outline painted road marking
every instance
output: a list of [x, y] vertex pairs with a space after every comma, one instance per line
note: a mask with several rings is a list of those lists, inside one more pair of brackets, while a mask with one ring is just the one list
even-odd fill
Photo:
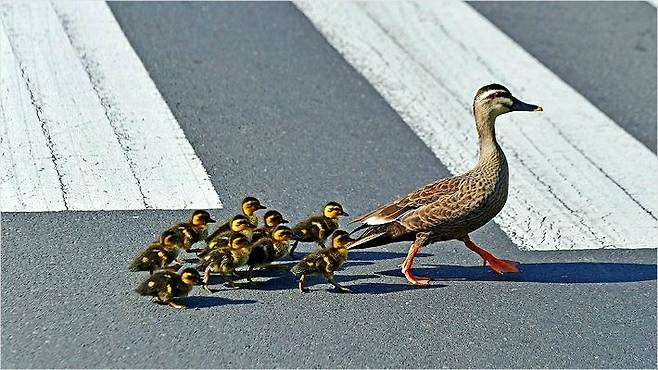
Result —
[[0, 51], [1, 59], [0, 128], [2, 133], [0, 166], [1, 211], [6, 212], [85, 210], [221, 208], [221, 203], [199, 159], [105, 3], [99, 2], [57, 2], [53, 4], [38, 2], [1, 2], [0, 7]]
[[475, 163], [477, 156], [476, 138], [471, 111], [472, 96], [481, 85], [501, 81], [520, 99], [544, 106], [544, 113], [517, 113], [501, 117], [497, 126], [499, 140], [508, 158], [511, 173], [510, 196], [505, 208], [495, 220], [517, 245], [526, 250], [550, 250], [616, 248], [656, 248], [658, 232], [658, 158], [477, 12], [462, 2], [313, 2], [299, 1], [296, 5], [340, 53], [370, 82], [435, 154], [454, 173], [463, 173]]

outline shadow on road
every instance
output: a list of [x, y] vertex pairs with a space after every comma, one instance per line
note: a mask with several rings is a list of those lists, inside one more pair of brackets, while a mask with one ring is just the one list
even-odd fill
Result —
[[[435, 280], [448, 281], [452, 280], [475, 281], [512, 281], [542, 283], [617, 283], [657, 280], [657, 264], [609, 263], [579, 262], [571, 263], [536, 263], [520, 264], [520, 273], [498, 275], [487, 267], [475, 266], [429, 265], [433, 268], [421, 267], [412, 269], [415, 275], [430, 277]], [[378, 272], [380, 274], [390, 276], [401, 276], [399, 269]]]
[[398, 292], [407, 290], [420, 289], [427, 289], [442, 288], [448, 286], [443, 284], [432, 284], [428, 286], [422, 287], [418, 287], [411, 285], [407, 283], [394, 284], [382, 283], [374, 283], [370, 282], [368, 283], [362, 283], [354, 285], [349, 286], [353, 293], [358, 294], [385, 294]]
[[177, 302], [184, 305], [189, 309], [202, 308], [206, 308], [218, 306], [240, 304], [247, 304], [258, 303], [254, 300], [234, 300], [221, 297], [207, 296], [189, 296], [182, 298], [178, 299]]

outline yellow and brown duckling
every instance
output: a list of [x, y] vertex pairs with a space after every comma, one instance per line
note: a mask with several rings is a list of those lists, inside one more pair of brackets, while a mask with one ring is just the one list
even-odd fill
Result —
[[249, 267], [248, 271], [247, 280], [251, 283], [253, 283], [252, 278], [253, 269], [257, 267], [264, 267], [288, 254], [289, 246], [289, 241], [292, 236], [292, 230], [285, 226], [279, 224], [272, 232], [270, 237], [263, 237], [254, 243], [253, 244], [247, 263]]
[[241, 209], [243, 213], [249, 220], [253, 225], [258, 226], [258, 218], [255, 212], [259, 210], [266, 209], [267, 207], [261, 204], [257, 198], [249, 196], [243, 199], [241, 203]]
[[174, 303], [173, 298], [187, 296], [191, 290], [193, 285], [201, 285], [201, 278], [199, 272], [193, 268], [186, 268], [179, 273], [172, 271], [159, 271], [147, 278], [135, 291], [141, 295], [154, 297], [153, 303], [165, 304], [178, 309], [184, 308], [186, 306]]
[[217, 234], [207, 242], [207, 247], [200, 252], [198, 256], [204, 256], [213, 250], [229, 246], [229, 239], [232, 234], [237, 232], [243, 234], [250, 242], [253, 235], [253, 231], [256, 226], [250, 222], [246, 216], [242, 215], [236, 215], [228, 222], [229, 230]]
[[234, 231], [229, 238], [229, 243], [227, 248], [214, 249], [205, 255], [200, 257], [197, 269], [204, 272], [203, 281], [205, 290], [213, 291], [208, 288], [209, 273], [220, 273], [224, 279], [233, 287], [237, 287], [233, 280], [229, 279], [227, 275], [233, 275], [236, 269], [247, 264], [252, 249], [252, 245], [248, 239], [242, 234]]
[[181, 242], [181, 246], [185, 251], [190, 251], [192, 245], [204, 239], [208, 236], [208, 223], [212, 223], [216, 222], [206, 210], [196, 210], [189, 221], [180, 223], [173, 226], [168, 230], [174, 230], [180, 232], [183, 237]]
[[[173, 230], [166, 230], [161, 236], [158, 242], [154, 242], [138, 255], [130, 265], [129, 270], [134, 272], [139, 271], [149, 271], [152, 275], [154, 270], [169, 268], [177, 269], [183, 262], [177, 259], [178, 249], [182, 241], [183, 237], [181, 233]], [[177, 262], [174, 266], [169, 266], [174, 262]]]
[[269, 210], [263, 215], [264, 226], [253, 231], [253, 235], [252, 242], [255, 242], [264, 237], [271, 237], [272, 232], [276, 229], [279, 225], [288, 223], [289, 221], [283, 218], [282, 214], [275, 210]]
[[304, 280], [306, 275], [321, 275], [338, 290], [342, 292], [351, 292], [351, 290], [337, 283], [334, 277], [334, 272], [346, 262], [348, 255], [348, 244], [354, 240], [350, 238], [348, 233], [342, 230], [338, 230], [333, 233], [331, 241], [331, 247], [327, 249], [320, 249], [306, 256], [294, 266], [292, 267], [291, 272], [298, 277], [298, 286], [301, 292], [308, 292], [304, 285]]
[[291, 258], [299, 242], [316, 242], [320, 247], [325, 248], [324, 243], [326, 239], [333, 232], [339, 228], [338, 220], [339, 216], [349, 216], [338, 202], [329, 202], [324, 206], [322, 215], [312, 216], [300, 222], [293, 228], [294, 242], [290, 250]]
[[416, 190], [401, 198], [380, 206], [372, 211], [358, 217], [354, 220], [363, 224], [359, 229], [365, 229], [356, 242], [350, 245], [350, 249], [370, 248], [401, 241], [412, 241], [408, 254], [401, 266], [401, 271], [410, 283], [416, 285], [428, 285], [431, 278], [415, 276], [411, 271], [415, 255], [420, 248], [435, 242], [451, 240], [458, 240], [463, 242], [467, 248], [478, 254], [498, 274], [518, 272], [518, 262], [500, 259], [474, 243], [468, 235], [486, 224], [502, 210], [507, 200], [509, 176], [508, 163], [501, 147], [497, 142], [495, 131], [496, 118], [501, 115], [519, 111], [542, 111], [541, 107], [523, 102], [513, 96], [507, 88], [499, 84], [490, 84], [479, 89], [474, 97], [473, 110], [479, 145], [479, 160], [472, 169], [461, 175], [440, 179]]
[[[242, 200], [241, 205], [242, 216], [243, 214], [256, 228], [258, 225], [258, 218], [255, 213], [257, 210], [266, 209], [266, 207], [262, 205], [258, 199], [254, 197], [247, 197]], [[206, 242], [208, 242], [219, 235], [219, 234], [226, 233], [231, 231], [231, 218], [221, 224], [211, 235], [206, 237]]]

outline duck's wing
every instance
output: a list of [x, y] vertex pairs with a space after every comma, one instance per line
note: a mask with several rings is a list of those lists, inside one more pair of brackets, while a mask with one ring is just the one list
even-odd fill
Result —
[[457, 176], [455, 177], [445, 178], [424, 186], [413, 192], [405, 196], [358, 217], [351, 222], [360, 222], [369, 225], [380, 225], [399, 220], [408, 214], [423, 207], [433, 203], [442, 198], [458, 192], [464, 180], [464, 176]]

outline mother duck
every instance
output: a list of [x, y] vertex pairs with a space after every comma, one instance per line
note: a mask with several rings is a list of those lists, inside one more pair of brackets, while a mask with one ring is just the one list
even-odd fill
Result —
[[499, 84], [490, 84], [479, 89], [474, 97], [473, 110], [479, 145], [479, 160], [471, 170], [461, 175], [442, 179], [427, 185], [403, 197], [356, 218], [353, 222], [364, 223], [354, 231], [364, 230], [360, 236], [349, 245], [348, 249], [363, 249], [401, 241], [413, 241], [406, 258], [401, 266], [401, 271], [410, 283], [416, 285], [429, 285], [430, 278], [412, 275], [411, 269], [415, 255], [421, 247], [434, 242], [450, 240], [460, 240], [471, 250], [478, 254], [491, 269], [500, 274], [508, 272], [518, 272], [517, 262], [499, 259], [471, 241], [469, 234], [486, 224], [500, 212], [507, 200], [509, 178], [507, 161], [495, 135], [495, 121], [498, 116], [512, 111], [542, 111], [541, 107], [523, 102], [513, 96], [507, 88]]

